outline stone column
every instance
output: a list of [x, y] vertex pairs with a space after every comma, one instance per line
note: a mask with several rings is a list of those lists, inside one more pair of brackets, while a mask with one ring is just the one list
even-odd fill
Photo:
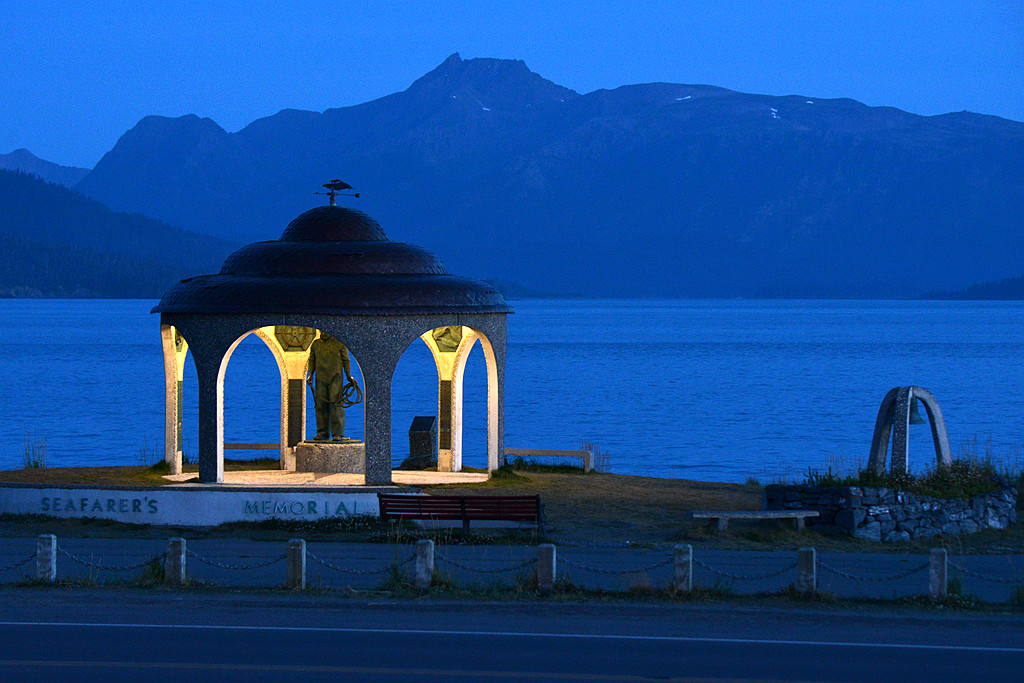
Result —
[[295, 589], [304, 590], [306, 586], [306, 545], [304, 539], [293, 539], [288, 542], [286, 562], [287, 566], [287, 571], [286, 584], [288, 588]]
[[223, 385], [219, 373], [219, 367], [213, 367], [212, 363], [197, 363], [199, 398], [198, 453], [200, 481], [204, 483], [222, 483], [224, 470], [223, 439]]
[[392, 469], [391, 456], [391, 374], [385, 374], [381, 368], [375, 364], [374, 370], [364, 369], [365, 433], [365, 485], [388, 485], [392, 483], [391, 473]]
[[282, 470], [295, 471], [295, 459], [294, 450], [296, 445], [305, 438], [307, 394], [305, 380], [306, 364], [310, 353], [306, 352], [284, 352], [284, 366], [285, 376], [282, 380], [281, 437], [281, 448], [280, 465]]
[[164, 458], [171, 474], [180, 474], [182, 470], [182, 395], [184, 364], [187, 357], [188, 345], [173, 326], [164, 324], [161, 328], [165, 381], [165, 419]]
[[554, 584], [557, 578], [556, 557], [556, 546], [552, 544], [542, 544], [538, 546], [538, 558], [536, 568], [537, 583], [538, 591], [543, 594], [549, 593], [553, 590]]
[[432, 582], [434, 567], [434, 541], [427, 539], [417, 541], [415, 552], [414, 569], [414, 583], [415, 587], [422, 590], [428, 588]]
[[804, 547], [799, 549], [797, 567], [798, 575], [796, 587], [797, 591], [801, 593], [813, 593], [817, 591], [816, 550], [812, 547]]
[[934, 396], [926, 389], [916, 386], [912, 388], [914, 397], [918, 399], [925, 408], [930, 424], [937, 460], [938, 466], [949, 466], [952, 462], [952, 458], [946, 429], [942, 412]]
[[948, 575], [947, 550], [940, 548], [935, 548], [930, 551], [929, 560], [929, 596], [932, 601], [940, 602], [945, 600], [948, 595]]
[[184, 585], [186, 582], [186, 542], [184, 538], [177, 537], [169, 540], [166, 552], [165, 565], [165, 583], [172, 585]]
[[36, 580], [43, 582], [51, 583], [56, 580], [57, 570], [57, 561], [56, 557], [57, 545], [57, 540], [54, 534], [44, 534], [37, 537], [36, 562], [36, 567], [35, 576]]
[[487, 364], [487, 422], [488, 426], [487, 439], [488, 471], [494, 471], [504, 464], [504, 391], [505, 369], [505, 344], [504, 329], [495, 329], [490, 331], [491, 337], [478, 334]]
[[899, 388], [892, 388], [884, 397], [879, 409], [875, 424], [868, 464], [868, 470], [877, 474], [883, 474], [885, 470], [889, 444], [893, 421], [893, 405], [899, 392]]
[[905, 474], [908, 470], [909, 451], [908, 434], [910, 409], [913, 398], [913, 393], [910, 387], [901, 387], [893, 407], [893, 437], [890, 470], [891, 474]]
[[674, 588], [676, 592], [690, 592], [692, 589], [692, 546], [688, 544], [676, 545], [674, 548]]

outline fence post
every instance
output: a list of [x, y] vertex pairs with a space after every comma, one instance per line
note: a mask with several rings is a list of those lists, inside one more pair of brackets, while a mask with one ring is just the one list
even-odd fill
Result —
[[426, 538], [418, 541], [416, 545], [414, 569], [414, 584], [417, 589], [426, 589], [431, 585], [434, 568], [434, 541]]
[[803, 593], [813, 593], [817, 591], [817, 581], [816, 550], [812, 547], [804, 547], [799, 549], [797, 567], [798, 571], [797, 586], [797, 591]]
[[929, 595], [931, 600], [936, 601], [944, 601], [948, 595], [948, 576], [947, 551], [942, 548], [934, 548], [930, 550], [929, 561]]
[[549, 593], [553, 588], [556, 578], [556, 545], [548, 543], [538, 545], [537, 574], [537, 583], [538, 591], [542, 593]]
[[287, 550], [287, 575], [286, 584], [288, 588], [295, 589], [304, 590], [306, 586], [306, 542], [302, 539], [292, 539], [288, 541]]
[[683, 545], [676, 545], [674, 548], [674, 588], [676, 592], [690, 592], [692, 589], [692, 546], [688, 544]]
[[56, 556], [57, 540], [55, 535], [51, 534], [38, 535], [37, 541], [36, 558], [36, 580], [51, 583], [56, 580], [57, 570], [57, 561]]
[[165, 568], [165, 583], [172, 585], [184, 585], [186, 582], [186, 542], [184, 538], [177, 537], [169, 539], [166, 553]]

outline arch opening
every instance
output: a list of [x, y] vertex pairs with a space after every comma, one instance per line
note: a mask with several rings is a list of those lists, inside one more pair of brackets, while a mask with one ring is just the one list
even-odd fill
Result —
[[[430, 329], [419, 335], [424, 345], [412, 344], [403, 352], [393, 379], [392, 401], [393, 463], [396, 467], [437, 469], [442, 472], [459, 472], [465, 466], [493, 470], [498, 467], [499, 402], [497, 368], [493, 348], [484, 334], [468, 326], [454, 325]], [[426, 446], [415, 444], [415, 439], [425, 440], [423, 435], [416, 436], [407, 431], [418, 416], [432, 420], [436, 433], [432, 434], [428, 457]], [[478, 341], [482, 353], [473, 353]], [[409, 438], [409, 451], [403, 446]], [[420, 429], [430, 422], [419, 422]]]

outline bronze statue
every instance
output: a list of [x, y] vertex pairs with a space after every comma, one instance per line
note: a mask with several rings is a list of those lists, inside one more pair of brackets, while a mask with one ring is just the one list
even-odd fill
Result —
[[345, 406], [360, 402], [351, 400], [353, 390], [361, 398], [361, 392], [351, 374], [349, 353], [346, 347], [335, 338], [321, 331], [319, 338], [312, 342], [306, 369], [306, 381], [313, 390], [317, 431], [313, 441], [343, 441], [345, 429]]

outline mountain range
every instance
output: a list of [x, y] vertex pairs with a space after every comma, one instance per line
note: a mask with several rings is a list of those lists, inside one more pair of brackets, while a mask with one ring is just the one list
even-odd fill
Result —
[[0, 154], [0, 170], [20, 171], [34, 175], [46, 181], [68, 187], [72, 187], [89, 173], [90, 169], [63, 166], [38, 158], [25, 148], [19, 148], [8, 154]]
[[97, 202], [67, 188], [26, 173], [0, 169], [0, 297], [79, 297], [156, 298], [176, 282], [199, 272], [213, 271], [233, 248], [232, 244], [212, 237], [188, 232], [140, 215], [115, 212]]
[[518, 60], [462, 59], [457, 53], [403, 91], [363, 104], [319, 112], [284, 110], [230, 134], [211, 120], [195, 116], [143, 118], [73, 187], [116, 211], [137, 213], [230, 242], [276, 239], [291, 218], [319, 202], [311, 194], [330, 178], [343, 178], [363, 195], [346, 201], [376, 217], [392, 239], [417, 243], [437, 253], [453, 273], [517, 283], [528, 290], [567, 295], [638, 297], [651, 296], [909, 297], [1019, 276], [1024, 268], [1024, 123], [965, 112], [926, 117], [846, 99], [745, 94], [713, 86], [651, 83], [581, 94], [543, 78]]

